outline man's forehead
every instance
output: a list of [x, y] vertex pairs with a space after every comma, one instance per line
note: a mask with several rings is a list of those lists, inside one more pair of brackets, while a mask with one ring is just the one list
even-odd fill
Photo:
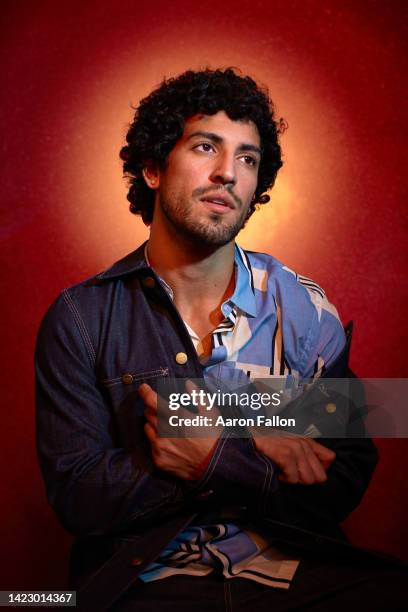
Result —
[[229, 118], [225, 111], [220, 111], [212, 115], [198, 114], [191, 117], [186, 120], [182, 139], [191, 137], [196, 132], [206, 132], [216, 134], [223, 138], [233, 138], [251, 144], [259, 145], [260, 139], [259, 133], [257, 127], [254, 122], [248, 119], [233, 120]]

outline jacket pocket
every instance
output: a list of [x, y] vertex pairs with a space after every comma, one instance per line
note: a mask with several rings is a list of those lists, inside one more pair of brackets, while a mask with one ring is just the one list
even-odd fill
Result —
[[137, 447], [143, 442], [145, 437], [143, 431], [145, 420], [144, 414], [145, 406], [138, 392], [140, 385], [146, 382], [155, 390], [157, 390], [158, 381], [164, 377], [169, 377], [169, 368], [165, 367], [160, 367], [140, 372], [124, 371], [117, 376], [107, 379], [101, 380], [100, 384], [102, 392], [111, 409], [113, 430], [118, 446], [128, 449]]
[[125, 371], [120, 375], [113, 378], [100, 380], [103, 387], [108, 388], [117, 385], [123, 385], [129, 387], [135, 384], [138, 386], [144, 382], [160, 377], [169, 376], [169, 367], [158, 367], [160, 368], [144, 371], [145, 372], [134, 373]]

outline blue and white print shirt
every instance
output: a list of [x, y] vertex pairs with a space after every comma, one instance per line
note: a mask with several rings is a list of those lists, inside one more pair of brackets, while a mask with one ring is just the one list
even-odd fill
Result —
[[[294, 272], [269, 255], [245, 251], [236, 244], [235, 251], [236, 284], [234, 294], [220, 307], [226, 319], [212, 332], [212, 352], [208, 359], [201, 359], [205, 376], [221, 364], [225, 368], [241, 370], [250, 378], [293, 375], [304, 379], [314, 377], [339, 354], [345, 343], [345, 334], [336, 309], [327, 299], [323, 290], [311, 280]], [[188, 328], [198, 355], [203, 352], [199, 339], [193, 330]]]
[[[335, 360], [345, 345], [345, 334], [336, 309], [327, 299], [323, 290], [311, 279], [297, 274], [270, 255], [244, 250], [235, 244], [235, 289], [231, 297], [220, 306], [225, 318], [212, 333], [211, 355], [205, 356], [198, 335], [186, 324], [203, 368], [204, 379], [209, 383], [216, 381], [239, 383], [259, 378], [288, 377], [301, 380], [317, 378]], [[285, 557], [258, 534], [232, 523], [220, 523], [215, 525], [191, 526], [178, 535], [155, 562], [139, 576], [146, 582], [176, 574], [205, 575], [217, 569], [227, 578], [244, 577], [278, 588], [288, 588], [300, 561]], [[163, 286], [173, 299], [172, 289], [161, 279]], [[144, 256], [148, 263], [147, 248]]]

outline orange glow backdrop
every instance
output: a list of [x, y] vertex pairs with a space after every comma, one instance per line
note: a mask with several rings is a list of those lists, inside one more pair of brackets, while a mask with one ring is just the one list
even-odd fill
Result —
[[[278, 113], [290, 126], [282, 138], [284, 162], [269, 204], [254, 215], [239, 239], [241, 246], [270, 253], [323, 286], [345, 322], [352, 318], [356, 324], [351, 366], [362, 376], [407, 377], [406, 355], [407, 347], [406, 167], [403, 109], [406, 97], [406, 37], [403, 2], [328, 0], [282, 1], [226, 0], [201, 3], [93, 0], [3, 2], [2, 6], [2, 106], [3, 112], [1, 238], [3, 278], [3, 403], [2, 479], [3, 547], [7, 561], [2, 569], [1, 588], [55, 588], [64, 585], [69, 541], [46, 504], [35, 457], [32, 354], [39, 320], [60, 289], [96, 273], [134, 248], [149, 235], [141, 220], [129, 213], [118, 153], [135, 105], [163, 79], [190, 68], [236, 66], [268, 87]], [[379, 441], [383, 459], [363, 504], [346, 526], [351, 537], [359, 543], [406, 557], [408, 541], [406, 526], [406, 442], [399, 440]]]

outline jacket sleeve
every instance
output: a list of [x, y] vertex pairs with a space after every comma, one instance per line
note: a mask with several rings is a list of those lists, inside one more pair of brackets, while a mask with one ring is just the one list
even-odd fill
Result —
[[[365, 397], [363, 384], [347, 366], [351, 335], [351, 328], [347, 343], [343, 351], [322, 380], [324, 391], [315, 390], [314, 413], [322, 418], [319, 424], [324, 431], [324, 422], [337, 414], [337, 425], [333, 429], [340, 434], [337, 438], [319, 437], [317, 441], [336, 452], [336, 457], [327, 473], [327, 481], [322, 484], [307, 486], [281, 483], [273, 499], [266, 503], [264, 511], [272, 517], [289, 522], [316, 531], [324, 532], [331, 524], [343, 521], [360, 503], [371, 479], [378, 461], [378, 451], [372, 440], [367, 435], [364, 422], [365, 412]], [[337, 376], [346, 377], [347, 381], [343, 389], [344, 393], [336, 393], [333, 387], [338, 385]], [[326, 414], [325, 409], [328, 405], [335, 406], [336, 410], [333, 414]], [[331, 377], [327, 386], [324, 381]]]
[[336, 452], [336, 458], [327, 474], [327, 480], [324, 484], [308, 485], [291, 485], [287, 483], [280, 483], [279, 488], [273, 495], [266, 499], [260, 514], [264, 516], [321, 533], [329, 534], [334, 523], [338, 524], [346, 518], [359, 504], [372, 477], [378, 458], [378, 453], [376, 447], [370, 439], [319, 439], [318, 441]]
[[[217, 467], [218, 483], [205, 487], [205, 479], [200, 483], [191, 485], [169, 475], [155, 467], [150, 456], [148, 443], [129, 449], [120, 448], [120, 440], [115, 430], [115, 420], [99, 386], [95, 370], [95, 348], [85, 331], [80, 314], [73, 306], [68, 296], [63, 294], [53, 304], [44, 318], [38, 334], [35, 357], [36, 391], [37, 450], [49, 501], [64, 527], [74, 535], [98, 535], [122, 532], [149, 523], [160, 522], [166, 516], [188, 508], [193, 512], [200, 508], [209, 488], [221, 493], [226, 482], [229, 490], [239, 491], [239, 497], [261, 497], [269, 486], [273, 475], [272, 463], [257, 452], [251, 440], [220, 439], [207, 476]], [[221, 451], [224, 459], [218, 462]]]
[[[278, 480], [279, 469], [274, 463], [255, 449], [252, 439], [225, 439], [225, 444], [221, 441], [204, 478], [199, 486], [219, 491], [226, 499], [234, 500], [249, 506], [259, 518], [270, 518], [321, 533], [333, 531], [333, 526], [346, 518], [359, 504], [368, 486], [378, 460], [378, 452], [371, 439], [364, 437], [365, 433], [362, 428], [361, 437], [317, 438], [317, 442], [333, 450], [337, 455], [327, 474], [327, 480], [324, 484], [307, 485], [283, 483]], [[263, 481], [260, 495], [261, 475], [263, 473]], [[323, 405], [330, 401], [325, 396]], [[353, 436], [359, 435], [355, 430]], [[363, 427], [362, 419], [359, 427]]]
[[114, 419], [99, 387], [92, 361], [93, 348], [83, 335], [82, 320], [62, 296], [49, 309], [40, 327], [35, 354], [36, 390], [37, 451], [49, 501], [66, 530], [76, 535], [95, 535], [121, 531], [147, 514], [159, 514], [184, 500], [183, 484], [155, 468], [142, 447], [128, 450], [119, 447]]

